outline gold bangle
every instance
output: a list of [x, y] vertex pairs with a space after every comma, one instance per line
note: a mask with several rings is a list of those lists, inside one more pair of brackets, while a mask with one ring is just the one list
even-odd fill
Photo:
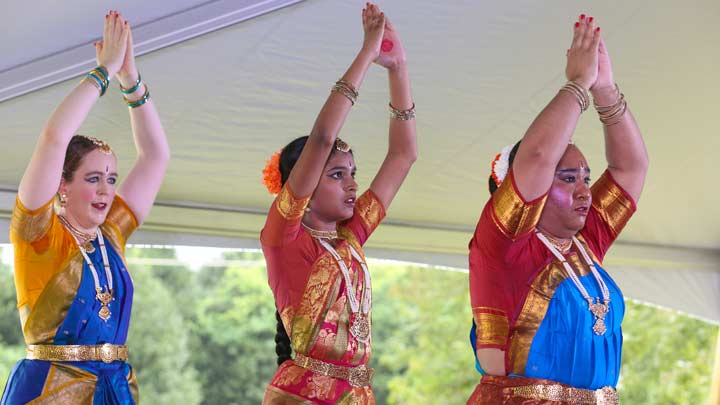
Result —
[[332, 91], [337, 92], [345, 96], [351, 103], [351, 105], [354, 105], [356, 101], [356, 97], [350, 90], [343, 86], [338, 84], [336, 84], [332, 87]]
[[343, 79], [339, 79], [336, 83], [336, 85], [338, 85], [345, 86], [354, 96], [356, 99], [359, 95], [359, 94], [357, 90], [353, 84]]
[[103, 90], [101, 85], [94, 79], [88, 77], [84, 77], [82, 81], [81, 79], [81, 82], [88, 82], [90, 83], [97, 88], [100, 93], [101, 97], [102, 96]]
[[566, 91], [572, 94], [576, 97], [582, 113], [589, 107], [590, 101], [588, 91], [580, 85], [573, 81], [568, 81], [559, 91]]
[[390, 102], [389, 107], [390, 117], [402, 121], [407, 121], [415, 118], [415, 106], [414, 102], [410, 109], [404, 110], [399, 110], [394, 107]]

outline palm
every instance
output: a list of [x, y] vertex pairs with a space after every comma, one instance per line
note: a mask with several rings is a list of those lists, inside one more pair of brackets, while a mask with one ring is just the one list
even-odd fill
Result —
[[387, 19], [383, 39], [381, 45], [381, 50], [378, 57], [375, 61], [375, 63], [388, 69], [394, 68], [406, 61], [406, 55], [398, 34], [394, 29], [389, 21]]
[[119, 75], [125, 77], [137, 77], [137, 69], [135, 65], [135, 59], [134, 54], [132, 34], [129, 27], [128, 32], [127, 44], [124, 58], [123, 63], [119, 71]]
[[612, 67], [609, 55], [605, 46], [603, 39], [600, 39], [600, 43], [598, 49], [598, 72], [597, 79], [593, 87], [599, 89], [614, 86], [614, 81]]

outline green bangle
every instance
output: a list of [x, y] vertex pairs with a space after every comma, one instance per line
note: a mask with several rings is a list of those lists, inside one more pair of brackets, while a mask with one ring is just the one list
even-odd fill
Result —
[[131, 88], [127, 89], [121, 86], [120, 84], [120, 89], [122, 94], [131, 94], [135, 92], [140, 87], [141, 81], [141, 76], [138, 72], [138, 77], [136, 82]]
[[126, 97], [125, 100], [129, 108], [136, 108], [145, 104], [149, 100], [150, 96], [149, 89], [147, 85], [145, 85], [145, 92], [143, 96], [137, 100], [133, 101], [129, 101]]
[[100, 97], [102, 97], [105, 93], [107, 88], [106, 86], [106, 82], [99, 77], [95, 70], [93, 70], [85, 75], [86, 78], [91, 78], [97, 82], [99, 84], [100, 88]]

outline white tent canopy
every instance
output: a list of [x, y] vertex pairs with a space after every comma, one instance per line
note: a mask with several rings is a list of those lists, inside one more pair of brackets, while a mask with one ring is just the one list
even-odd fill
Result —
[[[520, 139], [530, 122], [564, 82], [564, 57], [575, 16], [584, 10], [597, 18], [614, 62], [616, 77], [643, 131], [652, 163], [638, 212], [604, 262], [628, 297], [682, 310], [716, 322], [720, 321], [720, 194], [717, 180], [720, 120], [715, 118], [719, 35], [720, 2], [700, 0], [691, 5], [667, 0], [628, 3], [615, 0], [579, 7], [578, 2], [501, 2], [397, 0], [379, 2], [402, 35], [408, 54], [418, 114], [420, 158], [389, 211], [387, 222], [368, 243], [369, 256], [466, 268], [467, 244], [485, 200], [489, 165], [497, 150]], [[153, 2], [127, 0], [120, 11], [133, 23], [139, 66], [159, 108], [174, 156], [154, 210], [132, 242], [247, 247], [255, 247], [271, 197], [259, 181], [266, 159], [293, 138], [307, 133], [333, 82], [344, 72], [362, 43], [359, 1], [318, 0], [286, 1], [237, 0]], [[45, 119], [83, 73], [95, 65], [92, 43], [100, 36], [104, 12], [121, 5], [107, 0], [94, 2], [42, 0], [31, 7], [18, 3], [4, 5], [5, 40], [0, 43], [0, 132], [4, 141], [0, 156], [0, 241], [7, 242], [7, 226], [17, 186]], [[387, 140], [387, 79], [381, 68], [373, 67], [360, 91], [360, 98], [341, 134], [353, 147], [359, 167], [359, 183], [367, 186], [384, 156]], [[127, 111], [114, 88], [96, 106], [79, 132], [107, 139], [119, 154], [121, 174], [130, 167], [134, 154]], [[604, 168], [602, 128], [593, 111], [585, 113], [573, 139], [585, 153], [597, 177]]]

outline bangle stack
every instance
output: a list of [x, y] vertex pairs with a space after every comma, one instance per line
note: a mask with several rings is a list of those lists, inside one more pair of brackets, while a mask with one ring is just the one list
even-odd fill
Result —
[[390, 102], [389, 107], [390, 117], [402, 121], [407, 121], [415, 118], [415, 104], [413, 103], [412, 107], [406, 110], [399, 110], [394, 107]]
[[135, 83], [131, 88], [127, 88], [127, 89], [122, 86], [122, 83], [120, 86], [121, 93], [126, 95], [134, 93], [139, 88], [141, 83], [142, 83], [140, 74], [138, 72], [138, 77], [136, 82]]
[[129, 108], [135, 108], [139, 107], [143, 105], [149, 101], [150, 95], [149, 91], [149, 87], [145, 83], [145, 93], [139, 99], [135, 100], [130, 100], [125, 96], [123, 97]]
[[576, 97], [580, 107], [581, 113], [585, 111], [589, 106], [590, 102], [590, 98], [587, 90], [577, 83], [573, 81], [568, 81], [559, 91], [566, 91], [572, 94]]
[[332, 88], [332, 90], [341, 94], [345, 96], [350, 101], [353, 106], [357, 100], [359, 94], [353, 84], [345, 80], [341, 79], [336, 82]]
[[86, 74], [83, 80], [87, 80], [91, 83], [97, 87], [100, 92], [100, 98], [104, 95], [109, 85], [109, 80], [108, 73], [107, 69], [103, 66], [98, 66]]
[[617, 124], [623, 120], [627, 107], [627, 103], [622, 92], [621, 93], [617, 84], [615, 84], [615, 89], [617, 93], [617, 98], [615, 102], [606, 106], [600, 106], [593, 101], [594, 106], [598, 113], [600, 121], [607, 126], [611, 126]]

